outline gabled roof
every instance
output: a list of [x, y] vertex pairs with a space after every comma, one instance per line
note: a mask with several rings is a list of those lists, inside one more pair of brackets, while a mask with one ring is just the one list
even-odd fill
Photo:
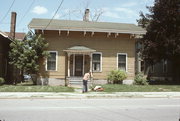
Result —
[[0, 31], [0, 40], [1, 42], [10, 43], [12, 40], [9, 38], [7, 33]]
[[[15, 39], [19, 40], [23, 40], [25, 38], [26, 34], [27, 33], [20, 32], [16, 32], [15, 35]], [[9, 32], [4, 32], [8, 35], [11, 33]]]
[[0, 35], [1, 35], [6, 38], [8, 38], [8, 34], [4, 32], [0, 31]]
[[65, 20], [52, 20], [51, 22], [51, 19], [39, 19], [35, 18], [29, 23], [28, 27], [32, 29], [49, 30], [58, 30], [75, 31], [81, 31], [98, 32], [104, 32], [117, 33], [121, 33], [138, 34], [145, 34], [146, 31], [140, 27], [137, 26], [133, 24], [118, 23], [102, 22], [94, 22], [88, 21], [90, 22], [83, 21]]
[[65, 50], [64, 49], [65, 52], [74, 53], [89, 53], [97, 51], [95, 50], [84, 46], [78, 45], [76, 46], [75, 46], [68, 48]]

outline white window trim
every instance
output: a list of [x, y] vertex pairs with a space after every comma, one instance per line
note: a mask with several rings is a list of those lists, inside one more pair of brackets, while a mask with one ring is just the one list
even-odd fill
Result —
[[127, 69], [128, 65], [128, 54], [126, 53], [117, 53], [117, 71], [119, 69], [118, 66], [118, 55], [125, 55], [126, 57], [126, 72], [128, 72], [128, 67]]
[[93, 54], [100, 54], [100, 71], [94, 71], [93, 68], [92, 66], [92, 70], [94, 72], [98, 72], [96, 73], [101, 72], [102, 72], [102, 52], [94, 52], [91, 54], [92, 60], [92, 65], [93, 67]]
[[51, 52], [56, 53], [56, 69], [54, 70], [48, 70], [47, 67], [47, 57], [46, 60], [46, 71], [57, 71], [58, 59], [58, 51], [47, 51], [50, 53]]

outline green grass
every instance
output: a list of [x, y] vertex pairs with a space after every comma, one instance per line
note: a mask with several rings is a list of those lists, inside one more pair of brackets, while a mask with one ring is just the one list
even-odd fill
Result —
[[115, 85], [111, 84], [106, 84], [108, 85], [102, 85], [103, 89], [104, 87], [104, 92], [171, 92], [175, 91], [179, 92], [180, 90], [180, 85], [145, 85], [147, 86], [139, 85], [127, 85], [113, 84]]
[[[107, 84], [105, 85], [100, 85], [104, 88], [104, 92], [174, 92], [172, 91], [180, 92], [180, 85], [148, 85], [144, 86], [140, 85], [131, 85], [113, 84]], [[74, 88], [62, 86], [45, 86], [33, 85], [32, 82], [27, 82], [23, 83], [20, 83], [16, 85], [4, 85], [0, 86], [0, 92], [74, 92]]]
[[26, 83], [25, 83], [14, 85], [6, 85], [0, 86], [0, 92], [74, 92], [74, 89], [70, 87], [60, 86], [44, 86], [34, 85], [30, 82]]

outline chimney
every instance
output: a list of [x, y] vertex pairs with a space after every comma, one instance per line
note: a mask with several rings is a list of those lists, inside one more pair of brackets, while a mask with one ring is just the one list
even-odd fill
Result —
[[11, 12], [11, 20], [10, 31], [10, 35], [9, 36], [14, 40], [15, 39], [15, 35], [16, 23], [16, 14], [17, 16], [16, 12]]
[[86, 9], [85, 12], [83, 19], [83, 21], [84, 21], [88, 22], [89, 20], [89, 16], [90, 10], [88, 9]]

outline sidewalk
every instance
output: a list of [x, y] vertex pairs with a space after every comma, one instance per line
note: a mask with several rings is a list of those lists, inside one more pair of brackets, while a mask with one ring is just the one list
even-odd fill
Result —
[[180, 92], [116, 92], [112, 93], [98, 92], [93, 92], [83, 93], [83, 94], [79, 92], [67, 93], [63, 93], [45, 92], [1, 92], [0, 95], [0, 99], [17, 99], [15, 98], [24, 99], [29, 99], [33, 98], [37, 99], [41, 98], [50, 99], [92, 99], [96, 98], [101, 99], [101, 98], [105, 99], [116, 98], [180, 98]]

